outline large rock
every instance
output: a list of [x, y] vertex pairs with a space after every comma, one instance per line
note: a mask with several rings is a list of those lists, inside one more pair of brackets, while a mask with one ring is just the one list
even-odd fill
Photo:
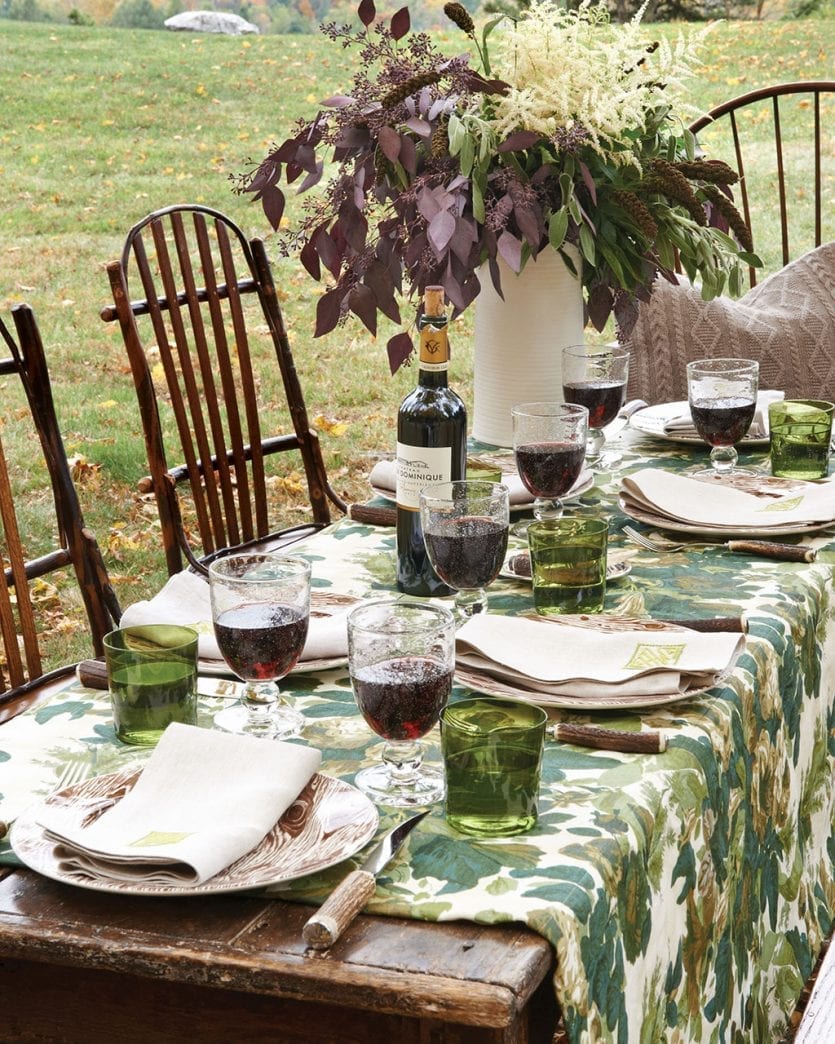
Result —
[[260, 30], [257, 26], [236, 14], [212, 11], [192, 11], [180, 13], [169, 18], [164, 23], [167, 29], [178, 31], [185, 31], [228, 34], [226, 35], [258, 34]]

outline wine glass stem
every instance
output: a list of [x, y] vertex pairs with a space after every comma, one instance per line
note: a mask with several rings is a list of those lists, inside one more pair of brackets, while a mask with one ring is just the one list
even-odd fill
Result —
[[256, 727], [268, 727], [271, 723], [275, 706], [278, 700], [278, 688], [273, 682], [261, 683], [247, 682], [243, 694], [243, 703], [246, 708], [250, 725]]
[[711, 450], [710, 458], [713, 468], [717, 475], [726, 475], [731, 473], [734, 469], [738, 460], [738, 454], [734, 446], [716, 446]]
[[423, 756], [423, 745], [415, 741], [391, 741], [386, 743], [383, 750], [382, 757], [388, 768], [393, 781], [400, 785], [412, 783], [419, 775], [419, 771]]
[[562, 502], [559, 498], [547, 499], [537, 497], [534, 502], [533, 507], [533, 513], [536, 520], [543, 521], [560, 519], [563, 514], [563, 506]]
[[606, 440], [605, 435], [602, 429], [589, 428], [587, 437], [585, 458], [587, 462], [593, 463], [599, 460]]
[[455, 602], [456, 609], [459, 616], [465, 620], [477, 614], [482, 613], [487, 611], [487, 597], [484, 588], [479, 588], [475, 589], [460, 590], [456, 593]]

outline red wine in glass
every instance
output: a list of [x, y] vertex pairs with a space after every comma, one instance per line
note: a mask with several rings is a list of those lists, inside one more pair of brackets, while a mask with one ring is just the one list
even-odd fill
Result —
[[447, 607], [426, 602], [375, 601], [353, 609], [348, 618], [349, 671], [357, 705], [369, 727], [385, 740], [381, 761], [362, 768], [355, 776], [355, 785], [378, 803], [400, 807], [423, 806], [442, 799], [445, 789], [442, 767], [423, 763], [423, 745], [419, 739], [434, 727], [451, 694], [455, 657], [455, 617]]
[[518, 446], [515, 451], [518, 472], [526, 488], [536, 497], [552, 499], [560, 497], [569, 491], [576, 481], [582, 469], [585, 456], [585, 446], [576, 442], [544, 442]]
[[239, 605], [221, 612], [214, 622], [215, 636], [221, 652], [230, 669], [242, 680], [269, 680], [284, 676], [294, 668], [304, 647], [308, 628], [308, 618], [295, 606], [273, 603], [251, 603]]
[[756, 401], [739, 398], [697, 400], [690, 403], [690, 409], [693, 422], [699, 435], [711, 446], [731, 446], [740, 441], [748, 431], [755, 415]]
[[688, 401], [693, 422], [700, 436], [712, 447], [710, 457], [711, 467], [698, 474], [719, 479], [752, 472], [737, 468], [738, 455], [735, 446], [746, 434], [755, 415], [759, 373], [758, 361], [734, 358], [711, 359], [695, 360], [687, 364]]
[[454, 590], [484, 588], [494, 581], [501, 568], [508, 542], [508, 525], [486, 517], [462, 516], [433, 524], [430, 529], [424, 529], [424, 538], [429, 556], [438, 575]]
[[593, 380], [591, 381], [579, 381], [564, 384], [563, 389], [566, 402], [584, 405], [589, 411], [589, 429], [600, 429], [612, 422], [625, 402], [626, 380]]
[[420, 739], [435, 725], [452, 691], [453, 669], [429, 657], [403, 656], [368, 665], [356, 671], [352, 677], [356, 702], [363, 716], [374, 732], [388, 740], [399, 741]]

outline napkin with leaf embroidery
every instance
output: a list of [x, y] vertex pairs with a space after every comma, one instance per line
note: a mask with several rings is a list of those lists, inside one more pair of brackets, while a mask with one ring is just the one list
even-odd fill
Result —
[[[663, 519], [730, 530], [747, 529], [765, 530], [769, 528], [798, 529], [835, 520], [835, 482], [765, 481], [758, 493], [751, 493], [717, 479], [700, 480], [656, 468], [646, 468], [621, 479], [622, 505], [629, 511], [630, 506], [647, 511]], [[777, 495], [766, 495], [769, 490]]]
[[71, 808], [44, 807], [36, 818], [55, 845], [61, 871], [125, 882], [177, 886], [202, 884], [255, 848], [275, 825], [319, 768], [322, 752], [310, 747], [174, 723], [168, 726], [131, 791], [89, 825], [78, 825]]
[[472, 617], [456, 633], [456, 662], [536, 694], [558, 696], [614, 697], [677, 694], [709, 686], [727, 668], [745, 644], [743, 635], [728, 633], [702, 633], [681, 629], [672, 630], [622, 629], [608, 631], [603, 628], [574, 626], [557, 620], [502, 616], [488, 613]]

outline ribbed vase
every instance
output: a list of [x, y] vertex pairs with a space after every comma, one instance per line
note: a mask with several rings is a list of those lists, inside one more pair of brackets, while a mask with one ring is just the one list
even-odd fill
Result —
[[[511, 407], [518, 403], [534, 401], [562, 401], [562, 347], [583, 342], [584, 324], [581, 286], [555, 250], [545, 249], [517, 275], [501, 262], [501, 280], [504, 300], [495, 292], [486, 265], [479, 275], [482, 287], [475, 303], [475, 330], [473, 435], [478, 441], [501, 447], [512, 447]], [[575, 265], [580, 270], [580, 258], [574, 257]]]

